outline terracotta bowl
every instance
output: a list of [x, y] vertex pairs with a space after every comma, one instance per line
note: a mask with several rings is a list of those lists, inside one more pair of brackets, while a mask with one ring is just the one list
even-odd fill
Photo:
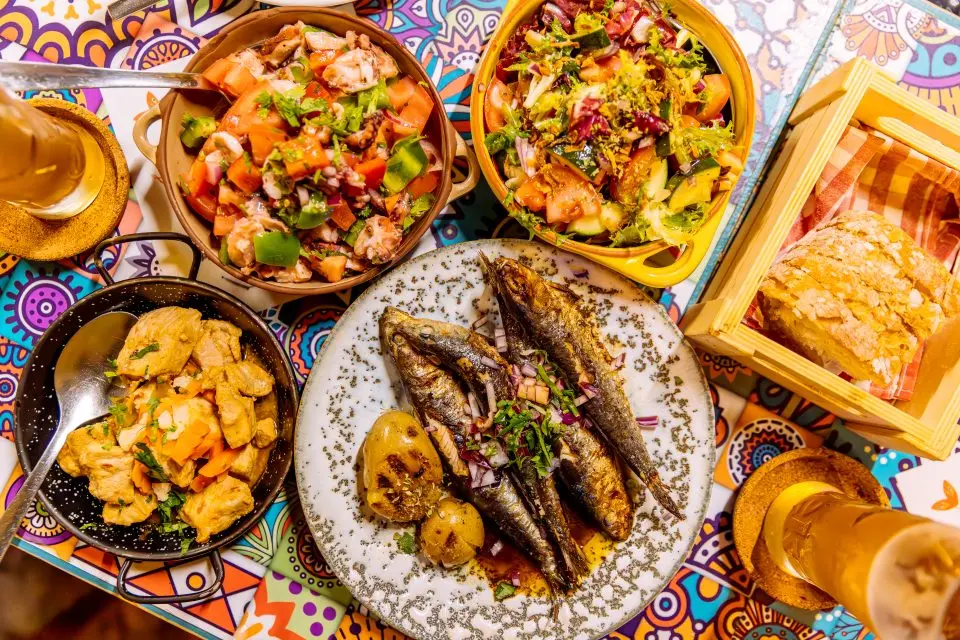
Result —
[[[669, 266], [655, 266], [647, 263], [649, 258], [670, 247], [665, 241], [656, 241], [629, 248], [611, 248], [569, 240], [563, 241], [563, 248], [605, 265], [639, 282], [657, 287], [663, 287], [678, 283], [690, 275], [706, 255], [730, 196], [729, 190], [717, 195], [709, 205], [707, 217], [702, 227], [687, 244], [679, 258]], [[745, 162], [750, 148], [756, 115], [752, 80], [748, 63], [732, 35], [698, 0], [676, 0], [670, 4], [677, 20], [700, 40], [731, 84], [730, 106], [734, 130], [741, 157]], [[502, 49], [518, 28], [538, 10], [545, 0], [519, 0], [503, 18], [497, 31], [487, 46], [479, 64], [471, 96], [471, 132], [474, 140], [482, 140], [486, 134], [483, 113], [485, 92], [494, 74]], [[507, 196], [507, 189], [498, 168], [483, 144], [476, 144], [475, 148], [482, 172], [497, 197], [502, 201]], [[557, 242], [557, 236], [548, 230], [535, 235], [549, 242]]]
[[[466, 194], [474, 188], [480, 176], [476, 157], [448, 120], [442, 100], [426, 72], [413, 55], [390, 35], [370, 21], [327, 9], [302, 7], [284, 7], [249, 14], [229, 25], [202, 47], [187, 66], [186, 71], [199, 73], [219, 59], [263, 41], [277, 33], [282, 26], [300, 21], [343, 36], [349, 29], [367, 36], [395, 59], [400, 69], [427, 87], [436, 105], [425, 129], [426, 136], [436, 144], [442, 156], [444, 169], [435, 204], [429, 212], [421, 217], [405, 236], [393, 260], [360, 274], [332, 283], [315, 280], [304, 283], [280, 283], [242, 274], [239, 270], [220, 262], [211, 224], [194, 212], [186, 202], [177, 186], [177, 177], [189, 168], [195, 156], [182, 145], [179, 138], [181, 118], [185, 112], [194, 115], [213, 115], [221, 113], [225, 101], [215, 92], [189, 91], [172, 91], [158, 104], [137, 119], [134, 129], [134, 139], [141, 152], [157, 166], [168, 198], [185, 231], [208, 259], [235, 278], [257, 287], [286, 294], [305, 295], [325, 294], [349, 288], [371, 279], [389, 268], [413, 248], [440, 212], [449, 202]], [[470, 168], [461, 182], [453, 183], [454, 157], [464, 158]], [[160, 143], [155, 146], [147, 140], [147, 127], [157, 119], [161, 119]]]

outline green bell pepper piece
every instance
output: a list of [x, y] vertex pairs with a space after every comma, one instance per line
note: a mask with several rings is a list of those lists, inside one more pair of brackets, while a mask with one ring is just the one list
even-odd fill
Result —
[[329, 210], [324, 195], [318, 191], [312, 191], [310, 195], [308, 203], [301, 208], [296, 223], [296, 227], [300, 229], [312, 229], [324, 223], [329, 218]]
[[427, 164], [427, 157], [417, 136], [410, 136], [400, 140], [394, 145], [393, 152], [387, 163], [387, 170], [382, 183], [389, 193], [398, 193], [423, 172]]
[[295, 235], [279, 231], [270, 231], [254, 237], [254, 244], [256, 260], [262, 264], [285, 267], [292, 267], [297, 263], [300, 253], [300, 242]]
[[364, 228], [366, 224], [365, 220], [359, 219], [354, 222], [342, 240], [350, 246], [353, 247], [359, 234]]
[[221, 240], [220, 247], [218, 253], [218, 257], [221, 263], [226, 266], [232, 266], [232, 261], [230, 260], [227, 248], [227, 240], [225, 236]]

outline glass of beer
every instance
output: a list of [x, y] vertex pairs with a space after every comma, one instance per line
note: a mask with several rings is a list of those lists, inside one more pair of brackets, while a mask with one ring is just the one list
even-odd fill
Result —
[[38, 217], [55, 220], [71, 217], [83, 211], [96, 199], [104, 180], [105, 169], [103, 153], [94, 138], [79, 125], [53, 117], [31, 106], [0, 87], [0, 147], [4, 153], [4, 160], [0, 165], [0, 198], [20, 207]]
[[825, 591], [885, 640], [904, 638], [957, 640], [960, 633], [960, 530], [922, 517], [857, 500], [822, 482], [799, 482], [781, 492], [768, 511], [764, 521], [763, 537], [772, 556], [781, 569], [808, 582]]

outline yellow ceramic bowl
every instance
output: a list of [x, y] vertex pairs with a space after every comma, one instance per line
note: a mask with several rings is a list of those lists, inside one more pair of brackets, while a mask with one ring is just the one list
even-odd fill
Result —
[[[639, 282], [656, 287], [663, 287], [678, 283], [690, 275], [704, 258], [719, 224], [730, 195], [729, 191], [720, 194], [710, 203], [705, 223], [685, 247], [682, 254], [670, 266], [660, 267], [647, 264], [648, 259], [670, 247], [665, 241], [656, 241], [629, 248], [610, 248], [568, 240], [563, 243], [563, 248], [605, 265]], [[745, 162], [752, 139], [755, 117], [755, 105], [752, 80], [746, 59], [729, 31], [705, 8], [696, 0], [674, 0], [672, 7], [678, 21], [703, 43], [731, 83], [731, 104], [736, 141], [742, 158]], [[507, 194], [507, 189], [496, 165], [482, 142], [486, 134], [483, 113], [485, 92], [493, 76], [503, 47], [519, 26], [537, 11], [545, 0], [520, 0], [511, 3], [498, 28], [482, 56], [472, 90], [470, 120], [474, 146], [483, 174], [498, 198], [503, 201]], [[536, 232], [542, 240], [556, 242], [556, 236], [551, 231]]]

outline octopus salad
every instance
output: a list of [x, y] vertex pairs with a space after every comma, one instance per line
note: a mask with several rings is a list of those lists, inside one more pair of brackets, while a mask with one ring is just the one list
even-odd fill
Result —
[[234, 100], [222, 117], [185, 115], [182, 121], [181, 143], [198, 153], [189, 170], [180, 177], [179, 187], [190, 208], [212, 224], [212, 233], [220, 244], [219, 261], [248, 275], [285, 283], [301, 283], [317, 279], [333, 283], [394, 259], [404, 237], [419, 218], [432, 209], [441, 181], [442, 157], [436, 145], [423, 133], [435, 105], [429, 90], [398, 69], [397, 62], [366, 35], [349, 31], [342, 37], [300, 22], [284, 26], [273, 38], [214, 62], [202, 74]]

